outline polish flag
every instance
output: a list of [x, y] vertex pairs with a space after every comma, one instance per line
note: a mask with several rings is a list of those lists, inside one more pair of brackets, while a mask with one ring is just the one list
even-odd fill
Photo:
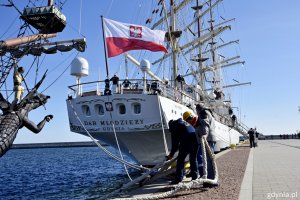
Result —
[[122, 23], [112, 20], [103, 18], [104, 27], [104, 31], [106, 39], [107, 49], [108, 53], [108, 57], [113, 57], [128, 51], [131, 50], [142, 50], [140, 49], [149, 50], [155, 52], [160, 51], [167, 52], [167, 50], [163, 45], [165, 37], [165, 31], [157, 30], [152, 30], [146, 27], [138, 25]]

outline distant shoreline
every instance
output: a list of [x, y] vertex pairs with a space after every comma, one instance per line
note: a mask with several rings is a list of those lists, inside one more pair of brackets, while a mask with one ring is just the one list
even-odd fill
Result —
[[[77, 147], [95, 147], [97, 146], [94, 142], [90, 141], [92, 142], [66, 142], [48, 143], [38, 143], [20, 144], [14, 144], [12, 145], [12, 149], [24, 149], [41, 148], [60, 148]], [[106, 144], [102, 144], [100, 145], [107, 146]]]

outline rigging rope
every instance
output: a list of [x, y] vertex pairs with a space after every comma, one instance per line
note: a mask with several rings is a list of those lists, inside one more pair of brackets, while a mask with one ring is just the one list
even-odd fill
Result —
[[[71, 65], [71, 62], [58, 77], [48, 86], [40, 93], [42, 93], [52, 86], [66, 71]], [[75, 57], [77, 57], [79, 53], [78, 51]], [[50, 73], [53, 72], [52, 70]], [[64, 62], [66, 59], [63, 61]]]
[[106, 13], [106, 16], [109, 16], [110, 11], [112, 7], [112, 5], [114, 2], [114, 0], [111, 1]]
[[35, 85], [36, 83], [39, 69], [39, 58], [38, 56], [36, 65], [36, 69], [35, 73], [36, 71], [35, 78]]
[[80, 12], [79, 16], [80, 20], [79, 21], [79, 26], [78, 30], [79, 36], [81, 33], [81, 29], [82, 15], [82, 0], [80, 0], [80, 7], [79, 14]]
[[0, 37], [1, 38], [3, 38], [6, 33], [8, 32], [15, 22], [18, 17], [17, 15], [7, 29]]

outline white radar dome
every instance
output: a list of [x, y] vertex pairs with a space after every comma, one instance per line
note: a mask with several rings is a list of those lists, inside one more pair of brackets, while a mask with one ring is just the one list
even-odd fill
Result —
[[89, 65], [87, 60], [84, 58], [80, 57], [76, 57], [71, 63], [71, 70], [70, 74], [73, 76], [80, 77], [88, 76]]
[[149, 71], [150, 69], [150, 62], [148, 60], [144, 59], [140, 62], [140, 67], [142, 71]]

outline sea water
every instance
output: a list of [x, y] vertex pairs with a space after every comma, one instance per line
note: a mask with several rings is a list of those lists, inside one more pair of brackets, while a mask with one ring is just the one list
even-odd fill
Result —
[[[29, 149], [10, 149], [0, 160], [0, 200], [9, 199], [60, 199], [97, 199], [110, 192], [118, 188], [123, 184], [129, 181], [123, 165], [110, 158], [97, 147], [76, 147], [72, 148], [51, 148]], [[116, 154], [118, 153], [109, 148], [112, 151]], [[130, 158], [124, 157], [128, 160]]]

